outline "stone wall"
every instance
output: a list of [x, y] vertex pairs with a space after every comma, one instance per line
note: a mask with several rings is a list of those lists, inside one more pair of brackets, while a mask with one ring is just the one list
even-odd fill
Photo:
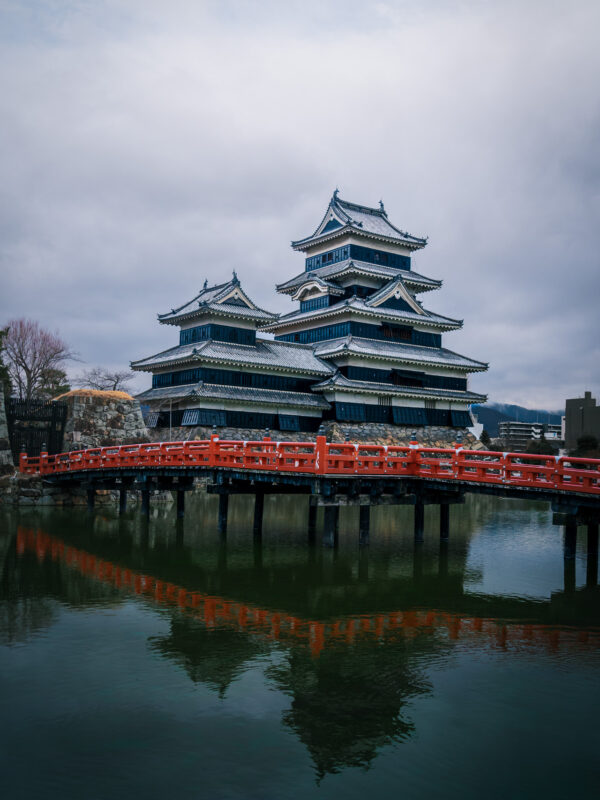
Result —
[[[328, 421], [323, 424], [325, 436], [329, 442], [344, 442], [348, 437], [351, 442], [382, 444], [408, 444], [416, 432], [416, 440], [423, 446], [443, 447], [454, 446], [459, 432], [462, 437], [462, 446], [466, 449], [483, 449], [481, 444], [468, 430], [443, 427], [422, 427], [416, 428], [386, 424], [371, 423], [353, 424]], [[253, 441], [262, 440], [266, 434], [265, 429], [216, 428], [220, 439]], [[176, 427], [171, 430], [171, 441], [179, 441], [208, 439], [213, 431], [212, 427]], [[269, 435], [273, 440], [288, 441], [314, 441], [317, 433], [270, 430]], [[148, 431], [149, 438], [155, 442], [169, 440], [169, 428], [155, 428]]]
[[[21, 474], [17, 472], [15, 474], [0, 476], [0, 508], [9, 506], [30, 507], [85, 507], [87, 503], [87, 493], [85, 488], [75, 487], [57, 487], [44, 482], [40, 476]], [[97, 490], [95, 496], [95, 505], [103, 507], [117, 507], [119, 496], [119, 490]], [[152, 504], [170, 505], [173, 501], [172, 492], [168, 491], [152, 492]], [[127, 507], [135, 507], [140, 501], [140, 492], [133, 490], [127, 492]]]
[[6, 416], [4, 398], [3, 394], [0, 391], [0, 474], [8, 471], [12, 471], [13, 467], [13, 460], [10, 446]]
[[139, 402], [125, 392], [119, 392], [88, 390], [74, 390], [56, 399], [68, 403], [68, 408], [64, 442], [64, 450], [69, 451], [101, 446], [125, 444], [149, 441]]

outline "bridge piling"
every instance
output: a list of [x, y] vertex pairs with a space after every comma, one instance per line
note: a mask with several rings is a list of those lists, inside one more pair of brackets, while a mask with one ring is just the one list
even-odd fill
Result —
[[309, 500], [308, 517], [308, 539], [311, 543], [315, 541], [316, 536], [317, 514], [317, 508], [316, 499], [311, 496]]
[[445, 503], [441, 502], [440, 505], [440, 537], [441, 541], [449, 541], [450, 512], [450, 507], [449, 503]]
[[421, 498], [417, 497], [414, 508], [414, 538], [415, 542], [423, 542], [424, 536], [424, 504]]
[[365, 546], [369, 544], [370, 540], [370, 505], [359, 505], [359, 546]]
[[448, 573], [448, 540], [441, 540], [440, 543], [439, 555], [438, 570], [438, 576], [441, 578], [447, 577]]
[[563, 551], [565, 559], [574, 559], [576, 554], [577, 530], [577, 518], [573, 513], [566, 516], [566, 522], [564, 528], [564, 547]]
[[417, 581], [421, 579], [423, 575], [423, 548], [419, 546], [420, 542], [415, 539], [415, 546], [413, 552], [413, 579]]
[[229, 494], [224, 492], [219, 494], [218, 524], [219, 533], [224, 534], [227, 532], [228, 511]]
[[599, 534], [599, 524], [596, 520], [595, 522], [588, 522], [587, 527], [587, 551], [588, 555], [593, 554], [598, 554]]
[[183, 519], [185, 514], [185, 490], [179, 488], [176, 493], [177, 509], [177, 519]]
[[257, 492], [255, 495], [254, 516], [253, 521], [253, 534], [255, 538], [261, 538], [262, 534], [264, 506], [264, 492]]
[[328, 505], [324, 507], [324, 519], [323, 542], [323, 546], [336, 548], [338, 546], [339, 534], [339, 505]]
[[369, 578], [369, 552], [367, 548], [364, 548], [359, 551], [358, 562], [358, 579], [360, 583], [367, 583]]
[[141, 511], [144, 516], [148, 517], [150, 513], [150, 490], [146, 488], [141, 490]]
[[587, 526], [587, 552], [586, 575], [586, 586], [590, 588], [595, 587], [598, 582], [598, 522], [589, 522]]

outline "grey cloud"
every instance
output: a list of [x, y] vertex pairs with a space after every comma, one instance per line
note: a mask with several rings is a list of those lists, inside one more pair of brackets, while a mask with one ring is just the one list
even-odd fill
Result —
[[187, 299], [206, 278], [218, 281], [236, 269], [251, 296], [271, 310], [289, 310], [289, 299], [275, 295], [274, 284], [302, 269], [302, 257], [289, 249], [289, 240], [309, 233], [317, 223], [336, 184], [344, 197], [374, 204], [383, 196], [391, 219], [417, 235], [429, 234], [431, 244], [414, 258], [415, 270], [444, 279], [444, 289], [423, 298], [436, 311], [465, 318], [464, 331], [445, 336], [447, 346], [491, 363], [490, 373], [474, 377], [472, 385], [500, 401], [560, 406], [564, 397], [599, 387], [597, 334], [600, 160], [598, 155], [600, 55], [594, 43], [600, 17], [598, 4], [504, 3], [398, 3], [170, 3], [146, 2], [7, 3], [0, 12], [5, 45], [0, 56], [0, 164], [4, 181], [0, 189], [0, 320], [25, 314], [61, 331], [88, 362], [117, 366], [171, 344], [176, 332], [157, 326], [155, 314]]

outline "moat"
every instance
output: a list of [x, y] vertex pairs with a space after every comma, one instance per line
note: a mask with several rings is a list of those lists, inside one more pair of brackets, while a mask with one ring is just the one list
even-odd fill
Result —
[[149, 521], [134, 510], [119, 518], [115, 509], [13, 511], [0, 513], [0, 646], [3, 782], [7, 796], [57, 798], [185, 797], [258, 799], [404, 796], [412, 798], [585, 798], [595, 796], [598, 782], [598, 669], [600, 665], [600, 591], [593, 562], [587, 562], [584, 530], [580, 529], [575, 560], [563, 561], [563, 528], [554, 525], [547, 504], [472, 495], [452, 510], [450, 542], [440, 544], [437, 508], [427, 508], [424, 543], [414, 544], [411, 508], [383, 506], [372, 509], [370, 546], [359, 548], [357, 509], [341, 508], [338, 549], [323, 546], [321, 509], [314, 543], [307, 541], [307, 497], [266, 496], [261, 540], [253, 536], [253, 498], [232, 496], [226, 537], [217, 532], [217, 496], [190, 497], [184, 520], [177, 521], [174, 508], [153, 507]]

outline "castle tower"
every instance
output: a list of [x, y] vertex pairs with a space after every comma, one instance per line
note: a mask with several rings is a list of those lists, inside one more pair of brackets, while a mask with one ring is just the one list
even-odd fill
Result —
[[312, 347], [256, 337], [257, 327], [276, 321], [276, 315], [260, 308], [247, 296], [235, 274], [231, 281], [211, 287], [206, 284], [188, 303], [158, 316], [159, 323], [179, 327], [179, 343], [170, 349], [131, 363], [132, 370], [152, 372], [152, 388], [137, 396], [140, 402], [150, 408], [146, 418], [148, 427], [211, 426], [258, 429], [268, 428], [292, 431], [315, 431], [329, 405], [322, 395], [311, 391], [311, 386], [331, 376], [333, 369], [328, 363], [315, 356]]
[[462, 428], [472, 426], [469, 404], [485, 402], [486, 397], [468, 390], [467, 373], [486, 370], [488, 365], [458, 354], [442, 346], [442, 335], [462, 327], [462, 322], [428, 311], [417, 296], [441, 288], [441, 282], [412, 271], [412, 255], [427, 244], [427, 240], [407, 234], [391, 223], [382, 202], [377, 209], [343, 201], [335, 191], [320, 223], [312, 235], [292, 243], [293, 250], [305, 253], [305, 268], [301, 274], [276, 287], [299, 303], [299, 309], [262, 324], [262, 330], [273, 332], [276, 341], [312, 345], [315, 355], [332, 365], [332, 373], [311, 389], [329, 403], [323, 417], [344, 422], [372, 422], [414, 426], [435, 426]]

